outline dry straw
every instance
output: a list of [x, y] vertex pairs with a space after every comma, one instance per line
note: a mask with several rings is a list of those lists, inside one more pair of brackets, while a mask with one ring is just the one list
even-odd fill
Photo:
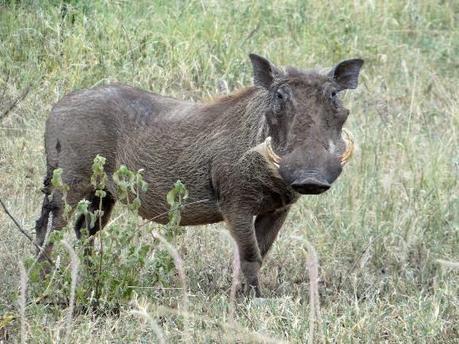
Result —
[[168, 252], [174, 260], [174, 264], [178, 274], [181, 285], [182, 291], [182, 303], [181, 307], [183, 312], [184, 332], [184, 342], [188, 342], [188, 316], [187, 318], [188, 310], [188, 295], [187, 290], [186, 277], [183, 260], [181, 258], [176, 248], [167, 241], [163, 236], [156, 232], [152, 230], [152, 236], [160, 241], [165, 247]]
[[150, 326], [158, 340], [158, 343], [162, 344], [166, 343], [163, 332], [159, 326], [150, 315], [147, 310], [147, 305], [143, 305], [139, 304], [137, 297], [135, 297], [132, 302], [133, 304], [137, 309], [131, 311], [132, 314], [140, 316], [147, 320], [150, 325]]
[[67, 343], [71, 332], [72, 324], [73, 313], [74, 309], [75, 295], [77, 280], [78, 276], [79, 260], [76, 253], [72, 247], [63, 239], [62, 243], [65, 248], [68, 252], [70, 257], [71, 273], [71, 285], [69, 305], [68, 313], [66, 319], [66, 341]]
[[449, 268], [456, 270], [459, 270], [459, 262], [449, 261], [441, 259], [437, 259], [436, 261], [443, 266]]
[[318, 270], [319, 268], [318, 257], [316, 252], [313, 246], [306, 240], [307, 253], [307, 264], [309, 279], [309, 305], [310, 309], [309, 316], [309, 337], [308, 342], [311, 344], [315, 343], [314, 336], [316, 327], [320, 328], [321, 326], [320, 304], [319, 293], [319, 288], [318, 284], [319, 280], [319, 274]]

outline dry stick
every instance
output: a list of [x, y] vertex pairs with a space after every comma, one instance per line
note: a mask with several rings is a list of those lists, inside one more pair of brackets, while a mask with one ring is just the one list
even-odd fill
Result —
[[[99, 302], [100, 293], [99, 289], [100, 285], [100, 280], [102, 273], [102, 267], [104, 250], [102, 237], [101, 230], [99, 230], [100, 246], [100, 251], [99, 266], [98, 277], [96, 281], [95, 293], [96, 301], [97, 302]], [[99, 212], [101, 212], [98, 217], [99, 223], [99, 229], [103, 228], [102, 227], [102, 213], [103, 215], [102, 206], [102, 197], [100, 197], [99, 202]]]
[[318, 327], [320, 327], [321, 320], [320, 313], [320, 306], [318, 288], [318, 282], [319, 278], [318, 269], [318, 259], [317, 254], [313, 246], [306, 240], [306, 244], [308, 253], [307, 263], [309, 278], [309, 302], [310, 306], [309, 323], [309, 334], [308, 343], [313, 344], [314, 342], [314, 334], [315, 324], [317, 323]]
[[19, 262], [20, 278], [20, 293], [19, 302], [21, 325], [21, 343], [26, 343], [26, 321], [25, 317], [26, 299], [27, 287], [28, 277], [24, 265], [22, 261]]
[[67, 315], [66, 324], [66, 338], [65, 342], [68, 342], [68, 338], [69, 338], [72, 325], [72, 320], [74, 308], [75, 294], [76, 287], [78, 274], [79, 260], [73, 248], [64, 240], [61, 242], [68, 252], [70, 256], [71, 264], [71, 285], [69, 305], [69, 310]]
[[112, 225], [118, 220], [125, 215], [122, 212], [121, 214], [117, 216], [117, 217], [113, 219], [109, 222], [107, 223], [105, 227], [108, 228]]
[[[15, 224], [21, 233], [28, 238], [39, 251], [39, 253], [42, 249], [33, 239], [21, 226], [8, 210], [1, 198], [0, 199], [0, 203], [2, 206], [5, 212], [11, 219]], [[43, 255], [53, 266], [54, 264], [52, 260], [51, 260], [47, 254], [43, 251]]]
[[0, 120], [6, 117], [10, 111], [12, 111], [18, 104], [21, 101], [26, 97], [29, 92], [31, 88], [31, 84], [30, 84], [21, 92], [22, 93], [8, 105], [7, 106], [0, 114]]
[[188, 341], [189, 337], [188, 336], [188, 328], [187, 330], [188, 322], [188, 317], [186, 316], [188, 313], [188, 298], [187, 291], [186, 278], [183, 261], [180, 256], [176, 248], [167, 241], [163, 236], [156, 232], [152, 231], [152, 236], [160, 241], [166, 248], [169, 254], [173, 257], [175, 266], [178, 273], [182, 288], [183, 296], [182, 304], [184, 321], [184, 342]]

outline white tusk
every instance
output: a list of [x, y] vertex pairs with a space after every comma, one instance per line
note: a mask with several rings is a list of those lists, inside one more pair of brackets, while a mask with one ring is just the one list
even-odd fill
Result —
[[279, 164], [282, 158], [274, 152], [274, 151], [271, 144], [272, 139], [270, 136], [265, 139], [265, 141], [266, 147], [269, 158], [271, 159], [273, 164], [278, 168], [279, 168]]
[[346, 149], [344, 153], [342, 154], [341, 159], [341, 165], [344, 166], [349, 160], [352, 156], [354, 151], [355, 146], [354, 142], [354, 138], [351, 132], [343, 127], [342, 132], [343, 133], [342, 137], [346, 144]]

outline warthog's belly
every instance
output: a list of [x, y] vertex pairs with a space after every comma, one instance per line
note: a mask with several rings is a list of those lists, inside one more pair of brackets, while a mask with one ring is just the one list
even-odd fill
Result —
[[[181, 219], [179, 224], [182, 226], [189, 226], [209, 224], [215, 223], [223, 221], [223, 218], [215, 202], [208, 200], [202, 200], [200, 201], [184, 203], [180, 210]], [[148, 207], [148, 205], [143, 205], [139, 210], [139, 215], [148, 220], [162, 224], [167, 224], [169, 221], [169, 210], [166, 204]]]

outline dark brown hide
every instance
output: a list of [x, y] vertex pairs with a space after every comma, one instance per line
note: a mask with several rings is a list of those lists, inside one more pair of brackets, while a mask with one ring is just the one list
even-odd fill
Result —
[[[182, 101], [122, 85], [107, 85], [68, 94], [54, 106], [46, 124], [45, 140], [47, 163], [47, 173], [44, 190], [46, 194], [41, 216], [37, 223], [37, 244], [43, 245], [49, 213], [53, 213], [52, 229], [61, 229], [65, 224], [62, 196], [58, 190], [53, 190], [49, 181], [54, 169], [63, 168], [63, 180], [70, 188], [66, 201], [73, 207], [83, 198], [98, 202], [90, 182], [92, 160], [98, 154], [107, 158], [106, 171], [110, 178], [122, 163], [132, 170], [144, 169], [144, 178], [149, 184], [149, 190], [141, 195], [140, 215], [146, 219], [154, 219], [160, 223], [166, 223], [168, 207], [165, 196], [179, 178], [189, 190], [188, 206], [183, 207], [181, 225], [198, 225], [225, 221], [239, 247], [242, 270], [250, 287], [259, 295], [258, 273], [264, 256], [270, 248], [287, 215], [290, 206], [303, 194], [324, 192], [341, 172], [340, 155], [344, 153], [345, 145], [341, 137], [341, 130], [348, 114], [337, 98], [337, 92], [347, 88], [355, 88], [362, 60], [350, 60], [338, 65], [327, 75], [288, 68], [283, 71], [258, 55], [251, 55], [255, 85], [208, 103], [197, 103]], [[107, 223], [112, 208], [116, 201], [115, 187], [109, 177], [102, 227]], [[279, 156], [280, 166], [275, 165], [267, 152], [265, 139], [272, 136], [272, 150]], [[77, 234], [84, 223], [82, 218], [76, 224]], [[90, 228], [91, 235], [101, 228]]]

